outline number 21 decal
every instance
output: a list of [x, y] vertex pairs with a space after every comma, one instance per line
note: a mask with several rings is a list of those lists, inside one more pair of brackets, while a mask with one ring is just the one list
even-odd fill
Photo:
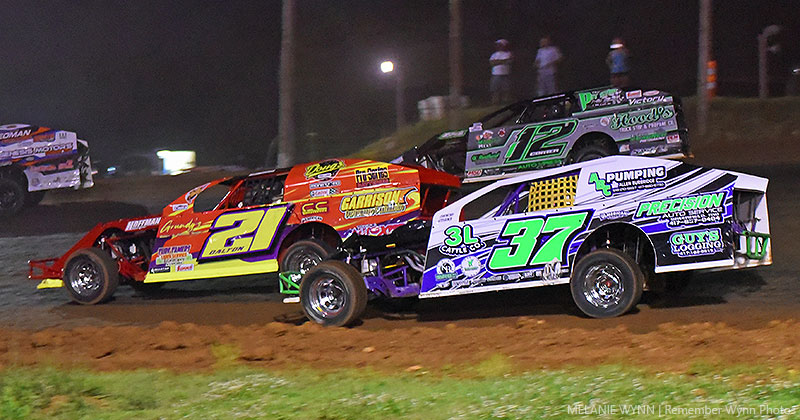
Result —
[[268, 250], [274, 241], [277, 232], [286, 214], [287, 206], [274, 207], [257, 209], [240, 212], [226, 213], [219, 216], [215, 219], [211, 227], [212, 232], [207, 239], [200, 254], [200, 259], [221, 257]]
[[589, 212], [583, 212], [551, 216], [544, 218], [535, 218], [508, 220], [502, 230], [497, 242], [506, 242], [507, 245], [495, 246], [492, 251], [487, 264], [489, 269], [496, 272], [517, 270], [546, 264], [554, 260], [566, 264], [567, 247], [578, 233], [584, 230], [589, 219]]

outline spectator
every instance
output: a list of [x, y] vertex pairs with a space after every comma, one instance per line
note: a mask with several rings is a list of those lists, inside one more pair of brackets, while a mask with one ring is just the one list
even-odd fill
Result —
[[535, 62], [537, 69], [537, 96], [544, 96], [558, 92], [557, 83], [557, 67], [563, 58], [559, 49], [551, 44], [551, 40], [548, 35], [540, 39], [540, 47], [537, 52]]
[[624, 88], [629, 86], [630, 82], [629, 74], [630, 70], [630, 54], [622, 39], [617, 37], [613, 39], [612, 43], [610, 47], [611, 50], [608, 55], [606, 61], [610, 71], [610, 81], [613, 86], [619, 88]]
[[491, 74], [490, 85], [490, 91], [492, 98], [492, 103], [496, 105], [500, 103], [504, 103], [510, 101], [511, 91], [511, 65], [513, 56], [509, 48], [509, 42], [504, 39], [500, 39], [495, 42], [496, 51], [490, 57]]

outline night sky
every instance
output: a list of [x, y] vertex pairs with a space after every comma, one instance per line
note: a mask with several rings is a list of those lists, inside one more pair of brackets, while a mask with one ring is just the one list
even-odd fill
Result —
[[[198, 150], [198, 164], [259, 164], [265, 161], [277, 132], [278, 79], [281, 1], [170, 1], [0, 0], [3, 26], [0, 31], [2, 123], [24, 122], [75, 131], [91, 145], [93, 158], [112, 165], [127, 155], [162, 148]], [[394, 118], [393, 81], [379, 74], [377, 64], [385, 57], [394, 57], [405, 69], [407, 85], [407, 115], [415, 118], [415, 102], [428, 96], [447, 94], [448, 1], [444, 0], [344, 1], [298, 0], [296, 53], [297, 123], [301, 160], [349, 152], [392, 130]], [[486, 102], [489, 58], [496, 38], [510, 39], [515, 56], [514, 70], [518, 97], [532, 96], [534, 86], [533, 60], [540, 36], [550, 34], [566, 58], [561, 69], [561, 88], [568, 89], [606, 85], [608, 74], [604, 61], [611, 38], [622, 35], [635, 59], [634, 81], [639, 85], [673, 91], [683, 95], [694, 94], [697, 40], [697, 1], [586, 0], [536, 1], [463, 1], [465, 93], [476, 103]], [[800, 1], [716, 1], [714, 9], [714, 55], [718, 62], [721, 94], [743, 96], [756, 94], [757, 70], [756, 36], [763, 27], [774, 23], [784, 25], [782, 57], [775, 64], [786, 65], [799, 61]]]

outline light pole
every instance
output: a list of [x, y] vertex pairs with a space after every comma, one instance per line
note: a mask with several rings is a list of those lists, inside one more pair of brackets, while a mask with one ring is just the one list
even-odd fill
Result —
[[777, 25], [771, 25], [764, 28], [762, 32], [757, 37], [758, 42], [759, 64], [759, 98], [767, 98], [768, 94], [768, 74], [767, 63], [768, 41], [769, 37], [777, 34], [781, 29], [781, 27]]
[[406, 124], [406, 121], [404, 111], [404, 88], [405, 90], [402, 73], [396, 64], [390, 60], [386, 60], [380, 63], [380, 69], [383, 74], [394, 74], [396, 84], [395, 89], [396, 127], [398, 130]]

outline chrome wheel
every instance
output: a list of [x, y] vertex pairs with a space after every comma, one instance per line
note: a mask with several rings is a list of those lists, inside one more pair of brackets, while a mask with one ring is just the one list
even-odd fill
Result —
[[618, 305], [624, 296], [625, 288], [623, 281], [623, 274], [619, 268], [614, 265], [607, 263], [600, 263], [592, 266], [588, 269], [584, 278], [584, 295], [587, 301], [596, 307], [601, 308], [607, 308], [613, 306]]
[[96, 265], [91, 261], [86, 260], [73, 265], [68, 275], [69, 280], [72, 290], [81, 296], [88, 297], [97, 294], [102, 285], [102, 276]]
[[333, 318], [340, 314], [346, 306], [347, 297], [344, 284], [338, 279], [326, 276], [315, 279], [310, 286], [310, 306], [324, 318]]
[[306, 250], [308, 251], [301, 252], [295, 255], [291, 264], [296, 267], [301, 274], [305, 274], [308, 270], [312, 268], [318, 264], [322, 261], [323, 257], [316, 253], [310, 250]]

